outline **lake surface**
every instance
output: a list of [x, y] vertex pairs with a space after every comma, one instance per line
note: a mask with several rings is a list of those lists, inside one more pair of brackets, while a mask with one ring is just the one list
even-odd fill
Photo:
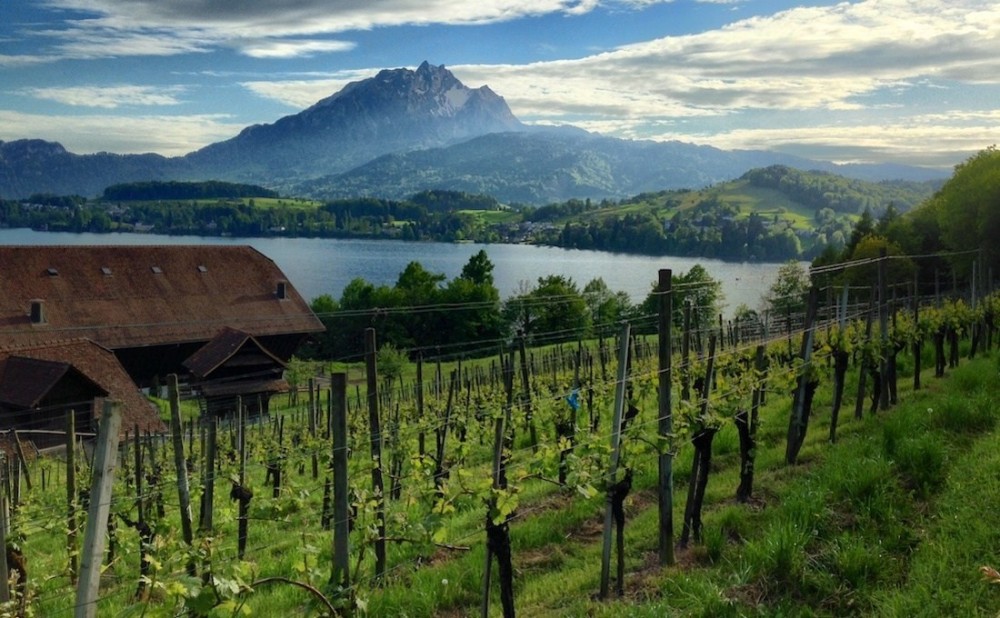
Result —
[[662, 256], [653, 257], [524, 245], [460, 243], [410, 242], [387, 240], [292, 238], [230, 238], [144, 234], [109, 234], [42, 232], [25, 229], [0, 229], [0, 245], [165, 245], [198, 244], [250, 245], [272, 259], [282, 269], [302, 295], [309, 300], [327, 292], [338, 299], [344, 287], [353, 279], [359, 277], [377, 285], [392, 285], [409, 261], [419, 261], [428, 271], [444, 274], [449, 280], [458, 275], [470, 256], [484, 249], [495, 266], [494, 279], [502, 299], [516, 294], [521, 287], [547, 275], [563, 275], [572, 278], [580, 288], [593, 279], [601, 276], [612, 290], [626, 292], [634, 302], [641, 302], [647, 295], [661, 268], [671, 268], [676, 275], [687, 271], [698, 262], [716, 279], [722, 282], [727, 315], [742, 302], [753, 308], [760, 306], [761, 298], [773, 282], [780, 264], [758, 263], [732, 263], [709, 259]]

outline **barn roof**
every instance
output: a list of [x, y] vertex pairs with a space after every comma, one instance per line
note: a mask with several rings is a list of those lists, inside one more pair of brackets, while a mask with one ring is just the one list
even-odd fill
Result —
[[[46, 395], [67, 375], [76, 371], [70, 363], [19, 356], [12, 356], [5, 361], [0, 361], [0, 402], [19, 408], [31, 408], [37, 406]], [[86, 380], [92, 384], [94, 389], [94, 396], [105, 396], [109, 393], [84, 376]]]
[[[121, 402], [123, 419], [122, 430], [132, 430], [137, 424], [142, 431], [158, 432], [165, 430], [156, 407], [144, 397], [111, 351], [88, 340], [70, 340], [35, 346], [20, 347], [8, 350], [0, 350], [0, 384], [8, 384], [8, 378], [17, 379], [18, 387], [11, 387], [15, 393], [19, 389], [28, 389], [17, 398], [26, 400], [30, 395], [27, 390], [42, 388], [65, 375], [70, 367], [105, 392], [108, 398]], [[24, 373], [27, 368], [39, 371], [33, 377]], [[37, 386], [29, 386], [26, 381], [38, 379]], [[99, 417], [99, 407], [94, 414]]]
[[72, 338], [86, 338], [113, 349], [211, 340], [224, 325], [258, 336], [321, 332], [323, 326], [274, 262], [249, 246], [179, 245], [167, 246], [0, 246], [0, 348]]
[[251, 335], [245, 332], [226, 327], [182, 364], [198, 378], [204, 378], [232, 359], [238, 354], [248, 355], [253, 364], [268, 363], [280, 368], [285, 368], [285, 363], [275, 356], [262, 345]]

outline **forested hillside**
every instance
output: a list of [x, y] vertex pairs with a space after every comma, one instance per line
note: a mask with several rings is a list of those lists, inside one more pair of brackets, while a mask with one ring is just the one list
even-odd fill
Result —
[[744, 261], [779, 261], [814, 257], [830, 247], [837, 252], [848, 246], [853, 225], [862, 217], [892, 217], [931, 197], [936, 185], [926, 182], [863, 182], [820, 172], [808, 172], [777, 166], [751, 171], [739, 179], [698, 190], [685, 189], [643, 193], [624, 200], [569, 200], [538, 207], [515, 203], [503, 204], [491, 195], [437, 189], [420, 191], [404, 199], [353, 197], [324, 202], [282, 197], [262, 187], [213, 181], [192, 183], [168, 182], [135, 183], [108, 187], [100, 200], [41, 195], [15, 202], [5, 202], [0, 210], [0, 225], [54, 230], [99, 232], [140, 230], [166, 234], [253, 236], [305, 236], [386, 238], [418, 240], [538, 243], [573, 248], [659, 255], [695, 256]]
[[572, 200], [563, 204], [541, 207], [529, 215], [530, 220], [556, 223], [560, 227], [543, 238], [551, 244], [574, 248], [720, 258], [729, 260], [774, 261], [816, 255], [830, 245], [837, 251], [847, 245], [854, 223], [864, 214], [877, 217], [908, 210], [931, 196], [935, 187], [934, 183], [898, 182], [873, 183], [849, 179], [822, 172], [807, 172], [782, 166], [751, 170], [740, 179], [697, 191], [668, 191], [640, 195], [618, 203]]

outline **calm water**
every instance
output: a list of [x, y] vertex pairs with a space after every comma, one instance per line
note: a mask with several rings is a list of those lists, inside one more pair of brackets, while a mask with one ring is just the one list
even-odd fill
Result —
[[409, 261], [419, 261], [428, 271], [445, 274], [448, 280], [458, 275], [470, 256], [484, 248], [495, 267], [494, 277], [502, 298], [515, 294], [523, 283], [533, 283], [546, 274], [570, 276], [581, 288], [592, 279], [601, 276], [612, 290], [626, 292], [634, 302], [640, 302], [648, 294], [660, 268], [670, 268], [678, 275], [700, 262], [714, 278], [722, 282], [726, 306], [730, 311], [743, 302], [755, 309], [776, 275], [779, 264], [741, 264], [701, 258], [651, 257], [525, 245], [422, 243], [385, 240], [335, 239], [231, 238], [142, 234], [80, 234], [56, 232], [38, 232], [26, 229], [0, 229], [0, 245], [39, 245], [50, 244], [83, 245], [205, 244], [250, 245], [273, 259], [307, 300], [327, 292], [336, 298], [353, 278], [360, 277], [375, 284], [393, 284]]

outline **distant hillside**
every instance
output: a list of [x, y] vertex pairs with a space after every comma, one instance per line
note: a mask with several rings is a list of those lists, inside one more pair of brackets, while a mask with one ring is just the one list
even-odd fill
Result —
[[781, 260], [814, 256], [828, 245], [838, 249], [845, 246], [858, 215], [867, 209], [879, 217], [891, 205], [901, 213], [932, 197], [939, 183], [898, 181], [876, 183], [854, 180], [819, 171], [809, 172], [781, 166], [751, 170], [739, 179], [696, 191], [678, 190], [644, 193], [620, 202], [596, 202], [575, 200], [540, 208], [526, 215], [532, 222], [549, 224], [548, 231], [539, 237], [540, 242], [572, 248], [708, 257], [732, 260]]
[[904, 181], [883, 181], [875, 184], [829, 173], [807, 172], [780, 165], [751, 170], [742, 176], [751, 186], [773, 189], [806, 208], [814, 210], [829, 208], [836, 212], [858, 214], [866, 208], [879, 213], [892, 203], [898, 211], [906, 211], [920, 204], [942, 185], [943, 181], [910, 182]]
[[363, 195], [397, 199], [428, 187], [491, 195], [504, 202], [540, 204], [571, 199], [618, 199], [644, 192], [683, 188], [696, 189], [736, 178], [751, 168], [780, 163], [805, 168], [821, 165], [814, 161], [762, 151], [729, 152], [710, 147], [676, 142], [633, 141], [599, 136], [583, 132], [537, 130], [530, 132], [490, 134], [447, 147], [386, 155], [348, 172], [307, 181], [290, 188], [292, 193], [319, 199], [328, 199]]
[[13, 199], [25, 198], [34, 194], [77, 195], [88, 197], [98, 196], [107, 186], [124, 182], [180, 179], [192, 173], [183, 161], [154, 154], [124, 155], [105, 153], [82, 155], [71, 153], [58, 143], [27, 139], [8, 142], [0, 141], [0, 198]]

